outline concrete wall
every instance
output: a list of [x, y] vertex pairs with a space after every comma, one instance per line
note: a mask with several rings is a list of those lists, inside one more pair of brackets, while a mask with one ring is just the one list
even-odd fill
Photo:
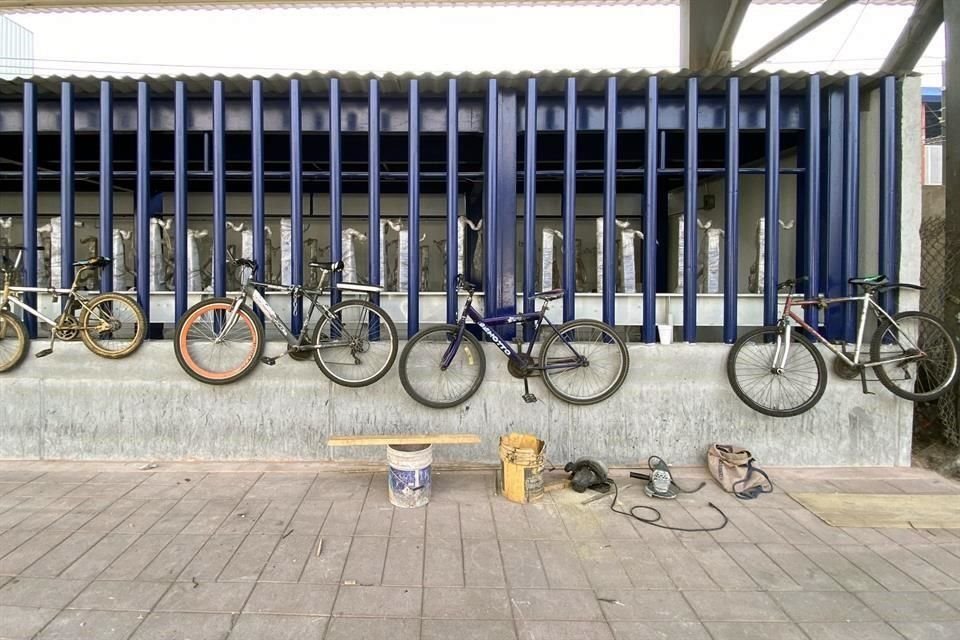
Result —
[[[558, 464], [589, 454], [613, 464], [636, 464], [655, 453], [676, 464], [700, 464], [709, 442], [736, 442], [752, 449], [762, 463], [773, 465], [909, 465], [912, 407], [873, 382], [874, 395], [861, 395], [858, 382], [831, 378], [820, 405], [801, 417], [777, 420], [752, 412], [737, 400], [727, 382], [724, 366], [729, 347], [721, 345], [630, 346], [631, 370], [625, 386], [609, 401], [590, 407], [571, 407], [552, 397], [539, 380], [531, 380], [531, 389], [542, 401], [528, 405], [521, 400], [522, 382], [508, 376], [504, 361], [492, 348], [487, 350], [487, 377], [476, 396], [459, 408], [433, 411], [414, 402], [402, 390], [396, 369], [374, 386], [355, 390], [336, 386], [323, 377], [312, 362], [299, 363], [285, 358], [272, 368], [261, 364], [248, 378], [230, 386], [212, 387], [191, 380], [178, 366], [170, 342], [152, 342], [125, 360], [106, 361], [93, 356], [79, 343], [57, 344], [55, 353], [39, 361], [30, 354], [19, 368], [0, 377], [0, 458], [202, 460], [272, 459], [323, 460], [384, 460], [382, 448], [329, 449], [324, 445], [328, 435], [360, 433], [472, 432], [482, 435], [482, 445], [437, 447], [439, 461], [496, 462], [498, 435], [515, 430], [533, 433], [547, 441], [548, 458]], [[267, 354], [281, 352], [281, 345], [269, 344]], [[31, 344], [32, 354], [46, 346], [42, 342]]]

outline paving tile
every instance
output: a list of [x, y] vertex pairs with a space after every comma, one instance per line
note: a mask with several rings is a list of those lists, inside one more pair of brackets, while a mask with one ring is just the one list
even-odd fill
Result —
[[[610, 541], [626, 541], [635, 542], [640, 539], [640, 535], [632, 524], [631, 519], [610, 510], [609, 505], [610, 499], [604, 499], [586, 507], [594, 516], [599, 524], [603, 535]], [[557, 537], [561, 539], [566, 538], [565, 533], [562, 529]]]
[[944, 640], [950, 638], [956, 638], [960, 637], [960, 622], [940, 622], [894, 622], [890, 624], [908, 640]]
[[297, 584], [277, 583], [258, 583], [252, 593], [244, 608], [244, 612], [259, 613], [311, 615], [329, 615], [332, 610], [338, 587], [331, 585]]
[[86, 483], [77, 486], [66, 495], [70, 497], [93, 498], [107, 498], [115, 500], [124, 496], [135, 488], [137, 484], [131, 483]]
[[213, 535], [208, 538], [180, 573], [176, 579], [189, 581], [193, 579], [200, 581], [215, 580], [220, 574], [244, 539], [244, 535], [233, 534], [229, 535]]
[[0, 637], [13, 640], [29, 640], [51, 620], [61, 612], [56, 609], [8, 606], [0, 605], [0, 620], [4, 621], [0, 630]]
[[832, 547], [851, 562], [868, 574], [887, 589], [897, 591], [924, 591], [924, 587], [870, 549], [861, 545], [841, 545]]
[[924, 544], [920, 545], [911, 545], [907, 547], [910, 552], [925, 560], [926, 562], [951, 576], [960, 576], [960, 558], [952, 554], [940, 545], [934, 544]]
[[937, 591], [936, 594], [950, 604], [956, 608], [960, 609], [960, 590], [949, 590], [947, 591]]
[[354, 534], [358, 521], [361, 504], [353, 501], [343, 500], [339, 500], [333, 502], [327, 514], [320, 532], [323, 536], [334, 535], [344, 535], [349, 536]]
[[749, 575], [763, 590], [797, 590], [801, 587], [756, 545], [748, 543], [723, 543], [723, 548]]
[[820, 591], [838, 591], [843, 589], [838, 583], [795, 547], [789, 544], [768, 543], [757, 545], [761, 551], [786, 573], [794, 582], [804, 589]]
[[568, 541], [537, 541], [536, 545], [543, 565], [543, 569], [550, 587], [557, 588], [590, 588], [590, 581], [580, 562], [575, 543]]
[[685, 543], [686, 549], [694, 556], [701, 566], [720, 588], [726, 590], [752, 590], [758, 588], [757, 584], [725, 550], [722, 546], [711, 540], [707, 542], [695, 543]]
[[437, 538], [429, 536], [429, 526], [430, 518], [428, 513], [428, 536], [426, 540], [426, 552], [424, 562], [424, 585], [433, 587], [440, 586], [464, 587], [464, 580], [462, 542], [460, 538]]
[[710, 640], [710, 636], [703, 625], [698, 622], [643, 622], [617, 621], [609, 623], [616, 640]]
[[110, 533], [103, 537], [93, 546], [62, 572], [58, 577], [70, 579], [93, 579], [101, 573], [138, 539], [137, 535], [120, 534]]
[[154, 610], [161, 611], [178, 611], [208, 613], [228, 612], [239, 613], [251, 592], [253, 588], [253, 584], [238, 582], [179, 582], [172, 585], [169, 590], [157, 604]]
[[488, 538], [497, 536], [489, 501], [479, 503], [460, 503], [459, 508], [461, 534], [463, 538]]
[[[692, 622], [697, 620], [697, 616], [680, 593], [673, 591], [605, 589], [597, 591], [596, 596], [605, 617], [609, 622], [618, 621], [679, 622], [688, 621]], [[562, 615], [557, 618], [563, 619]]]
[[101, 483], [128, 483], [136, 486], [143, 482], [147, 481], [155, 474], [145, 471], [110, 471], [106, 472], [98, 472], [86, 482], [92, 484]]
[[[453, 637], [462, 640], [517, 640], [513, 622], [508, 620], [438, 620], [428, 619], [422, 621], [420, 640], [448, 640]], [[592, 636], [586, 635], [580, 635], [581, 640], [589, 640]], [[537, 637], [545, 637], [543, 634]], [[555, 634], [553, 638], [559, 638]]]
[[386, 554], [390, 539], [385, 537], [355, 537], [351, 543], [343, 573], [343, 580], [354, 580], [357, 584], [374, 585], [380, 585], [383, 576]]
[[502, 589], [482, 588], [426, 588], [423, 597], [423, 617], [428, 618], [460, 619], [507, 620], [511, 619], [510, 605], [507, 591]]
[[155, 612], [148, 615], [129, 640], [170, 640], [174, 639], [207, 640], [225, 640], [231, 628], [233, 615], [229, 614], [186, 613], [180, 612], [173, 613], [161, 612]]
[[858, 595], [865, 603], [885, 620], [890, 621], [960, 621], [960, 612], [933, 593], [903, 592], [865, 592]]
[[245, 614], [238, 618], [229, 636], [229, 640], [262, 640], [266, 638], [273, 640], [319, 640], [322, 636], [328, 621], [326, 617], [304, 616], [273, 615]]
[[79, 530], [83, 532], [99, 532], [104, 534], [112, 531], [131, 515], [145, 504], [147, 501], [137, 499], [121, 498], [111, 504], [83, 525]]
[[613, 548], [630, 579], [634, 588], [649, 589], [675, 589], [676, 587], [668, 574], [652, 552], [648, 547], [633, 543], [629, 544], [620, 543], [613, 541]]
[[864, 623], [804, 623], [799, 625], [812, 640], [850, 640], [854, 638], [858, 640], [904, 640], [902, 636], [889, 625], [883, 622], [868, 622]]
[[[394, 509], [391, 505], [368, 504], [364, 505], [359, 517], [355, 533], [355, 535], [363, 535], [388, 536], [390, 533]], [[434, 508], [435, 504], [430, 503], [427, 508]], [[452, 507], [456, 508], [456, 505], [447, 505]]]
[[206, 475], [203, 479], [196, 483], [191, 492], [191, 497], [199, 499], [231, 499], [240, 500], [263, 474], [257, 473], [231, 472], [213, 473]]
[[832, 548], [821, 544], [816, 545], [797, 545], [796, 548], [844, 588], [849, 591], [860, 591], [883, 590], [883, 586]]
[[134, 580], [156, 557], [170, 542], [174, 536], [167, 534], [145, 534], [138, 539], [112, 563], [99, 577], [103, 579]]
[[34, 536], [35, 532], [23, 530], [8, 530], [0, 533], [0, 559], [4, 556], [15, 549]]
[[223, 521], [217, 529], [216, 533], [223, 534], [246, 534], [250, 532], [263, 512], [264, 512], [269, 503], [267, 500], [254, 500], [246, 498], [239, 502], [233, 510]]
[[[614, 640], [613, 633], [609, 625], [605, 622], [565, 621], [517, 621], [518, 636], [520, 640], [538, 640], [544, 638], [550, 638], [550, 640]], [[514, 637], [508, 635], [507, 638]]]
[[426, 526], [426, 510], [421, 508], [413, 508], [409, 509], [399, 508], [394, 510], [391, 526], [390, 535], [400, 537], [421, 537], [425, 536]]
[[[758, 517], [766, 524], [784, 538], [785, 542], [793, 544], [814, 544], [819, 542], [818, 538], [785, 512], [781, 509], [759, 508], [752, 508], [749, 512]], [[794, 502], [793, 509], [798, 508]]]
[[459, 504], [455, 503], [432, 502], [427, 505], [426, 532], [426, 537], [451, 538], [461, 538]]
[[719, 588], [704, 570], [693, 554], [677, 541], [651, 545], [651, 549], [658, 562], [678, 589], [682, 590], [695, 589], [714, 589]]
[[342, 586], [339, 590], [333, 612], [334, 616], [374, 616], [403, 618], [420, 616], [421, 606], [421, 589], [412, 587], [352, 586]]
[[928, 589], [932, 590], [945, 589], [955, 589], [960, 588], [960, 584], [938, 568], [929, 564], [919, 556], [899, 545], [893, 544], [872, 546], [869, 548], [885, 560], [896, 567]]
[[0, 481], [5, 482], [12, 482], [21, 484], [29, 482], [42, 476], [44, 472], [26, 469], [4, 469], [0, 471]]
[[484, 539], [464, 538], [463, 543], [463, 562], [466, 586], [501, 587], [506, 586], [502, 565], [498, 541], [494, 539]]
[[731, 622], [773, 622], [788, 621], [787, 617], [770, 596], [762, 592], [687, 591], [683, 594], [702, 621]]
[[824, 522], [814, 514], [801, 507], [796, 508], [783, 511], [822, 541], [830, 545], [840, 545], [855, 544], [854, 540], [840, 529], [829, 525]]
[[871, 544], [887, 545], [891, 542], [902, 545], [922, 544], [928, 542], [928, 538], [920, 532], [922, 531], [905, 528], [895, 528], [891, 527], [882, 529], [882, 535], [888, 539], [887, 541]]
[[509, 596], [514, 619], [527, 621], [534, 620], [576, 620], [599, 621], [604, 619], [594, 591], [582, 590], [515, 589], [511, 589]]
[[513, 588], [545, 588], [549, 587], [535, 540], [500, 540], [500, 548], [502, 562], [508, 585]]
[[495, 483], [495, 471], [441, 471], [436, 472], [433, 489], [433, 495], [431, 499], [440, 502], [465, 502], [488, 499], [496, 495]]
[[74, 470], [58, 470], [48, 471], [36, 480], [39, 482], [45, 482], [69, 484], [78, 484], [87, 482], [96, 476], [98, 472], [93, 470], [86, 470], [76, 469]]
[[357, 501], [362, 504], [370, 486], [373, 474], [364, 473], [323, 472], [318, 475], [305, 496], [305, 500], [338, 500]]
[[151, 582], [110, 581], [95, 581], [85, 588], [69, 605], [71, 609], [121, 610], [134, 611], [150, 611], [171, 585], [167, 583]]
[[955, 494], [960, 492], [960, 488], [957, 483], [940, 477], [932, 477], [929, 479], [890, 479], [888, 482], [907, 494]]
[[[56, 522], [68, 519], [65, 517], [89, 500], [81, 497], [66, 497], [49, 501], [45, 499], [33, 500], [26, 504], [17, 505], [12, 511], [23, 511], [29, 514], [14, 525], [16, 529], [38, 531], [49, 527], [53, 527]], [[65, 530], [74, 530], [78, 527], [68, 525], [58, 526], [54, 529]], [[81, 525], [94, 516], [88, 514]]]
[[[123, 496], [132, 499], [152, 500], [157, 499], [173, 499], [178, 500], [185, 497], [191, 492], [195, 485], [193, 481], [178, 475], [176, 480], [172, 480], [165, 483], [145, 481]], [[205, 502], [207, 498], [201, 498]]]
[[163, 500], [152, 500], [148, 501], [118, 525], [113, 531], [117, 533], [140, 534], [144, 533], [151, 529], [155, 523], [159, 520], [177, 504], [176, 500], [165, 499]]
[[784, 537], [755, 514], [752, 509], [730, 509], [726, 513], [730, 521], [743, 533], [746, 538], [746, 542], [755, 543], [782, 543], [786, 542]]
[[312, 534], [302, 535], [292, 533], [286, 537], [282, 536], [276, 548], [270, 557], [260, 576], [260, 580], [294, 582], [298, 581], [310, 556], [315, 553], [318, 537]]
[[0, 574], [17, 575], [42, 557], [72, 534], [68, 531], [42, 531], [37, 533], [0, 559]]
[[209, 500], [204, 506], [184, 528], [180, 532], [181, 534], [192, 535], [211, 535], [217, 530], [228, 516], [234, 510], [239, 501], [229, 500]]
[[782, 592], [770, 594], [793, 621], [798, 622], [866, 622], [878, 620], [877, 615], [852, 594], [832, 592], [803, 592], [789, 593]]
[[281, 473], [264, 473], [258, 481], [247, 492], [246, 497], [250, 499], [265, 499], [273, 501], [281, 501], [295, 504], [300, 502], [310, 489], [316, 479], [316, 474], [299, 472], [295, 473]]
[[207, 503], [205, 500], [182, 499], [178, 501], [175, 505], [158, 519], [149, 529], [148, 533], [158, 534], [163, 533], [178, 534], [191, 522]]
[[316, 546], [309, 554], [306, 566], [300, 579], [301, 582], [334, 584], [341, 582], [345, 563], [351, 543], [351, 537], [341, 537], [321, 536], [322, 546], [319, 556], [316, 552]]
[[248, 535], [219, 576], [219, 581], [253, 581], [257, 580], [273, 553], [280, 539], [280, 535]]
[[[885, 535], [878, 529], [863, 527], [841, 527], [842, 531], [854, 539], [857, 543], [868, 546], [879, 544], [890, 544], [891, 538]], [[926, 542], [926, 540], [921, 540], [921, 543]]]
[[310, 534], [317, 535], [320, 531], [328, 513], [332, 505], [331, 501], [311, 500], [304, 500], [299, 506], [289, 524], [289, 528], [300, 534]]
[[389, 543], [383, 573], [382, 585], [391, 585], [423, 586], [424, 557], [424, 545], [425, 541], [424, 537], [415, 538], [391, 537]]
[[66, 494], [75, 489], [77, 485], [65, 484], [57, 482], [31, 482], [23, 485], [6, 494], [9, 496], [22, 496], [52, 498], [57, 498]]
[[171, 542], [161, 551], [157, 554], [156, 558], [145, 567], [138, 577], [142, 580], [153, 581], [172, 581], [176, 579], [208, 540], [207, 536], [199, 535], [182, 534], [175, 536]]
[[49, 608], [63, 608], [78, 594], [87, 586], [87, 581], [43, 578], [15, 577], [0, 589], [0, 605]]
[[575, 540], [606, 539], [603, 530], [591, 510], [579, 504], [562, 503], [557, 505], [558, 512], [570, 537]]
[[523, 505], [503, 500], [491, 501], [491, 508], [493, 513], [495, 526], [497, 530], [498, 537], [502, 539], [521, 539], [530, 540], [536, 538], [535, 532], [530, 526], [526, 516], [526, 511]]
[[799, 626], [792, 623], [770, 622], [754, 622], [750, 623], [738, 622], [733, 623], [727, 622], [707, 622], [706, 626], [714, 640], [808, 640], [806, 636]]
[[330, 621], [323, 640], [417, 640], [420, 636], [420, 620], [416, 619], [382, 618], [334, 618]]
[[143, 614], [136, 612], [81, 610], [67, 610], [62, 612], [48, 624], [36, 638], [40, 640], [125, 640], [140, 623]]
[[61, 573], [100, 541], [104, 537], [103, 533], [77, 531], [72, 533], [68, 538], [23, 571], [21, 575], [40, 577], [55, 577]]

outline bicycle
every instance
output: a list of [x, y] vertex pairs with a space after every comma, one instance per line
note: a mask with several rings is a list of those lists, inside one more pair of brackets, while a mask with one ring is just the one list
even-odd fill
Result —
[[[529, 391], [528, 377], [540, 374], [547, 388], [560, 399], [575, 405], [593, 404], [608, 398], [622, 386], [629, 368], [629, 357], [626, 345], [610, 326], [595, 320], [575, 320], [556, 327], [546, 316], [550, 301], [563, 297], [563, 289], [555, 289], [536, 293], [531, 296], [544, 301], [540, 311], [497, 317], [483, 317], [473, 307], [473, 296], [477, 287], [458, 276], [457, 289], [466, 291], [467, 298], [457, 324], [444, 324], [424, 330], [407, 343], [400, 357], [399, 372], [402, 386], [414, 400], [433, 408], [448, 408], [463, 403], [478, 390], [486, 370], [485, 355], [477, 338], [465, 329], [467, 317], [471, 319], [507, 358], [509, 374], [524, 380], [524, 402], [537, 402], [536, 396]], [[493, 330], [494, 325], [535, 323], [534, 335], [525, 352], [518, 338], [515, 350]], [[534, 360], [533, 349], [545, 324], [552, 331], [541, 344], [538, 364]], [[594, 382], [586, 380], [593, 373]]]
[[[348, 300], [329, 307], [318, 298], [330, 291], [322, 286], [326, 275], [343, 270], [343, 262], [311, 262], [308, 266], [321, 272], [318, 289], [308, 289], [300, 285], [277, 285], [252, 281], [258, 265], [251, 260], [241, 258], [232, 262], [240, 271], [241, 292], [235, 298], [208, 298], [191, 307], [177, 322], [174, 341], [176, 356], [183, 370], [196, 380], [213, 385], [227, 384], [243, 378], [260, 362], [272, 366], [283, 354], [299, 360], [309, 359], [311, 353], [319, 369], [333, 382], [348, 387], [360, 387], [372, 384], [384, 376], [393, 364], [398, 348], [397, 334], [393, 321], [382, 308], [366, 300]], [[305, 296], [311, 303], [301, 331], [295, 335], [260, 292], [259, 288], [290, 293], [292, 301]], [[264, 357], [264, 324], [245, 303], [248, 298], [277, 329], [287, 342], [287, 351], [276, 357]], [[342, 291], [370, 294], [380, 292], [382, 287], [355, 283], [337, 283], [336, 288]], [[308, 340], [308, 333], [313, 314], [319, 308], [322, 316]]]
[[[727, 376], [736, 395], [753, 410], [774, 417], [791, 417], [805, 412], [817, 404], [825, 391], [827, 380], [826, 365], [822, 354], [808, 338], [795, 330], [796, 324], [835, 355], [834, 368], [838, 375], [849, 380], [860, 376], [863, 393], [869, 394], [866, 375], [868, 369], [875, 370], [879, 381], [896, 396], [916, 402], [930, 401], [944, 395], [957, 374], [957, 352], [953, 339], [938, 319], [926, 313], [911, 311], [890, 315], [875, 301], [878, 293], [897, 288], [924, 289], [918, 285], [888, 281], [884, 275], [848, 279], [848, 283], [865, 288], [863, 295], [834, 298], [819, 297], [811, 300], [794, 300], [794, 290], [797, 283], [805, 281], [806, 277], [788, 280], [778, 285], [778, 290], [789, 289], [781, 317], [777, 325], [755, 329], [739, 338], [730, 351], [727, 362]], [[793, 309], [815, 306], [822, 310], [833, 304], [859, 302], [862, 306], [854, 351], [850, 355], [844, 346], [832, 344]], [[864, 359], [867, 318], [871, 312], [877, 325], [871, 340], [869, 359]]]
[[[117, 359], [129, 356], [142, 344], [146, 331], [146, 320], [143, 312], [136, 302], [128, 296], [117, 293], [104, 293], [89, 298], [78, 291], [78, 284], [87, 270], [95, 269], [99, 270], [111, 264], [111, 260], [101, 256], [73, 263], [77, 270], [70, 288], [16, 286], [24, 247], [18, 247], [17, 259], [13, 262], [5, 255], [0, 257], [0, 279], [2, 286], [0, 293], [0, 372], [11, 370], [21, 363], [26, 355], [29, 341], [25, 324], [12, 310], [16, 308], [32, 315], [50, 327], [50, 347], [35, 354], [39, 359], [51, 354], [56, 340], [71, 341], [79, 337], [90, 351], [103, 358]], [[53, 294], [55, 300], [61, 296], [68, 298], [61, 313], [53, 320], [20, 299], [23, 293]]]

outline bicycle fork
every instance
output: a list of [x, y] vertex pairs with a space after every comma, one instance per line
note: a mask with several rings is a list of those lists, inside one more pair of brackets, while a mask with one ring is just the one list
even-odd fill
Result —
[[771, 372], [775, 375], [782, 375], [785, 369], [789, 354], [791, 337], [793, 327], [789, 324], [784, 324], [782, 332], [777, 337], [777, 344], [773, 360], [771, 364]]

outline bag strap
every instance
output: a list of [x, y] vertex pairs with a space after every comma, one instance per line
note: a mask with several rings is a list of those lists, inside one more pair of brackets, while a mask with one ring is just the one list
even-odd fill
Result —
[[[754, 499], [765, 493], [771, 493], [774, 489], [773, 484], [767, 473], [757, 467], [753, 463], [752, 457], [747, 463], [748, 470], [746, 475], [742, 480], [735, 482], [732, 486], [733, 493], [738, 499], [745, 500]], [[742, 491], [738, 490], [738, 485], [745, 486], [749, 481], [754, 473], [761, 475], [766, 481], [770, 488], [765, 488], [763, 484], [758, 485]]]

